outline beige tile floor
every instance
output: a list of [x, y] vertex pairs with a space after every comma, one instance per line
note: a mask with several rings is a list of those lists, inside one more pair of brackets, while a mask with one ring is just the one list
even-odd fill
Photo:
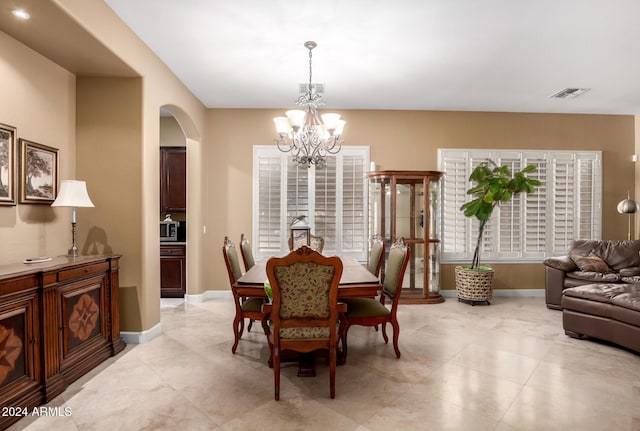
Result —
[[322, 430], [369, 431], [394, 430], [489, 430], [504, 431], [527, 430], [640, 430], [640, 356], [606, 344], [567, 338], [562, 331], [561, 312], [547, 310], [542, 298], [495, 297], [490, 306], [470, 306], [449, 298], [441, 305], [403, 305], [399, 311], [401, 359], [396, 359], [391, 345], [384, 345], [381, 335], [370, 328], [354, 327], [350, 332], [350, 352], [348, 364], [337, 369], [337, 399], [330, 400], [327, 364], [320, 361], [316, 378], [299, 378], [292, 363], [282, 370], [281, 401], [273, 401], [272, 370], [267, 367], [268, 348], [259, 327], [243, 337], [235, 355], [231, 354], [232, 335], [231, 330], [232, 306], [231, 299], [214, 299], [196, 305], [164, 300], [161, 316], [163, 334], [147, 344], [131, 346], [81, 379], [48, 405], [70, 408], [70, 416], [26, 418], [9, 429], [14, 430], [98, 430], [119, 431], [142, 430]]

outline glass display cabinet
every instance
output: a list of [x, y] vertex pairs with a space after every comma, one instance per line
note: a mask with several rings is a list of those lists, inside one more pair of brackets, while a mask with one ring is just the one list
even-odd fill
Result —
[[[379, 237], [384, 239], [387, 253], [391, 244], [401, 237], [410, 246], [411, 256], [404, 279], [401, 302], [408, 303], [439, 303], [444, 302], [440, 289], [441, 221], [441, 192], [443, 172], [435, 171], [375, 171], [366, 173], [369, 183], [369, 231], [372, 238]], [[380, 276], [384, 278], [384, 265]]]

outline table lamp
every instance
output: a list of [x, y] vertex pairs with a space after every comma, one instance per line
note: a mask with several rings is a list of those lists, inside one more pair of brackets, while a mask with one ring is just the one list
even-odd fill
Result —
[[77, 233], [76, 222], [76, 208], [79, 207], [95, 207], [94, 206], [87, 192], [85, 181], [69, 180], [63, 180], [57, 197], [51, 205], [53, 207], [72, 207], [72, 218], [71, 222], [72, 226], [72, 246], [68, 251], [68, 256], [79, 256], [76, 240]]

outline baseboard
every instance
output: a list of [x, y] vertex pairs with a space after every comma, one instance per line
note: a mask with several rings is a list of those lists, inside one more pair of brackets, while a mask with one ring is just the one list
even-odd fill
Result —
[[193, 304], [197, 303], [201, 303], [208, 299], [212, 299], [231, 298], [232, 294], [230, 290], [210, 290], [201, 294], [193, 295], [185, 295], [185, 302]]
[[162, 333], [162, 328], [161, 321], [148, 330], [140, 332], [135, 332], [121, 331], [120, 334], [121, 336], [127, 344], [141, 344], [146, 343], [150, 341], [158, 336]]
[[[494, 289], [492, 293], [493, 297], [545, 297], [545, 289]], [[457, 290], [442, 290], [441, 293], [442, 296], [450, 298], [457, 298]]]

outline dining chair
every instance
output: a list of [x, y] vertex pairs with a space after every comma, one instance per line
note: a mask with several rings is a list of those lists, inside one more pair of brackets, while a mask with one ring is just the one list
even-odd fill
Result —
[[288, 351], [307, 353], [321, 349], [329, 351], [330, 398], [335, 398], [335, 380], [339, 334], [338, 324], [339, 314], [347, 310], [344, 304], [337, 301], [339, 283], [343, 269], [342, 261], [337, 256], [326, 257], [306, 246], [302, 246], [283, 257], [271, 257], [266, 264], [266, 270], [272, 291], [272, 304], [263, 304], [263, 311], [270, 313], [271, 330], [268, 337], [274, 374], [274, 385], [275, 401], [280, 399], [280, 372], [281, 352]]
[[247, 330], [251, 331], [251, 326], [253, 319], [261, 322], [266, 335], [269, 331], [265, 318], [266, 315], [261, 308], [264, 301], [262, 298], [245, 298], [240, 296], [234, 286], [235, 282], [242, 276], [237, 251], [232, 241], [225, 235], [222, 250], [228, 274], [235, 307], [235, 314], [233, 322], [234, 342], [232, 348], [232, 353], [235, 353], [240, 339], [244, 330], [244, 319], [250, 319], [250, 323]]
[[[393, 328], [393, 343], [396, 356], [400, 359], [401, 353], [398, 346], [398, 341], [400, 329], [397, 319], [397, 309], [402, 287], [403, 278], [410, 255], [410, 248], [400, 238], [391, 248], [386, 266], [385, 277], [379, 299], [367, 298], [349, 298], [341, 299], [347, 306], [347, 311], [341, 317], [341, 342], [342, 346], [341, 363], [345, 363], [348, 351], [347, 336], [349, 328], [354, 325], [369, 326], [376, 326], [381, 324], [384, 341], [388, 344], [388, 337], [386, 333], [386, 324], [390, 323]], [[391, 300], [390, 308], [385, 305], [386, 298]]]
[[255, 263], [254, 259], [251, 245], [247, 237], [241, 232], [240, 245], [240, 250], [242, 257], [245, 269], [246, 272], [252, 267], [253, 267]]
[[319, 236], [311, 235], [310, 236], [310, 243], [309, 247], [314, 250], [322, 254], [322, 253], [324, 246], [324, 238]]
[[370, 252], [368, 257], [368, 261], [367, 268], [372, 274], [379, 278], [382, 265], [384, 259], [385, 247], [384, 242], [379, 236], [373, 239]]

